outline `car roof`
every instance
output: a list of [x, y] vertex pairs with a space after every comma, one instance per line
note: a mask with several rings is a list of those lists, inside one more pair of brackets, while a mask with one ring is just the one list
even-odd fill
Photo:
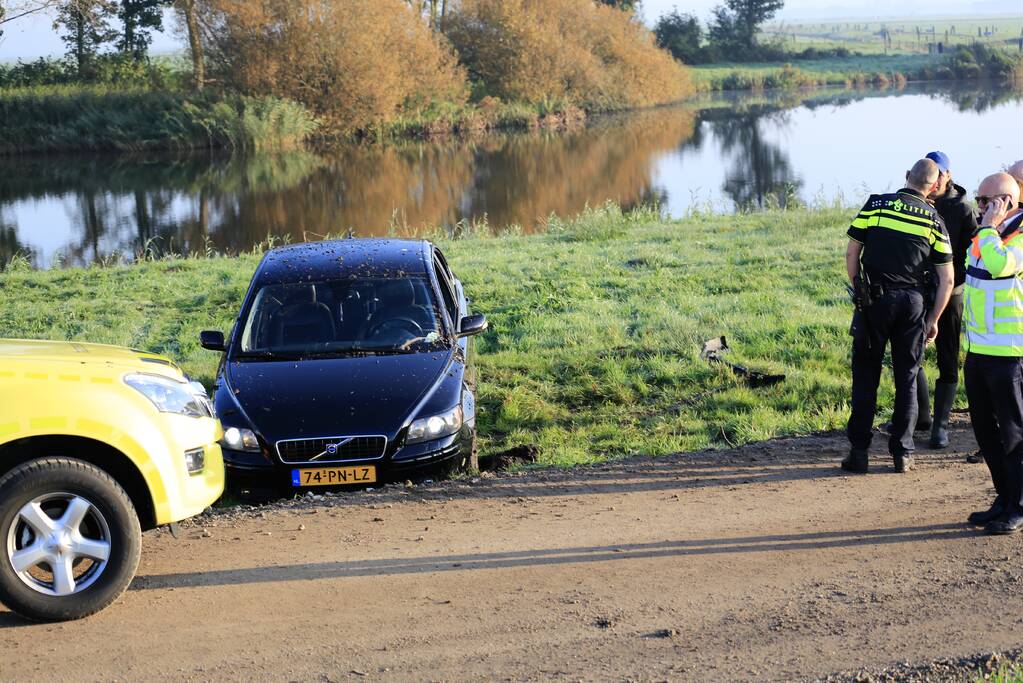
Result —
[[302, 243], [275, 248], [267, 252], [255, 277], [259, 284], [297, 282], [355, 277], [378, 278], [397, 278], [426, 274], [431, 258], [432, 244], [424, 240], [377, 238], [353, 238]]

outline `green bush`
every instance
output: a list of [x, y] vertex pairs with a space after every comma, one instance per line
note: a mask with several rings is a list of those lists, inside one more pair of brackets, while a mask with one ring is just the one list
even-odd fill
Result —
[[306, 109], [297, 103], [270, 97], [250, 97], [217, 94], [191, 95], [181, 92], [113, 88], [101, 86], [86, 87], [57, 86], [0, 91], [0, 153], [33, 151], [88, 150], [136, 151], [150, 149], [218, 148], [249, 149], [288, 147], [299, 144], [316, 130], [316, 121]]
[[106, 54], [93, 57], [88, 75], [79, 73], [73, 62], [65, 58], [41, 58], [28, 62], [19, 61], [13, 64], [0, 64], [0, 89], [79, 84], [108, 85], [148, 89], [177, 89], [183, 87], [189, 78], [188, 68], [171, 59], [149, 59], [140, 61], [120, 54]]

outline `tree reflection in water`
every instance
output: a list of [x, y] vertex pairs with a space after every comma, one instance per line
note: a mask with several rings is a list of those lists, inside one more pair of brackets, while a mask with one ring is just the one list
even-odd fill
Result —
[[[486, 221], [494, 230], [515, 225], [527, 232], [536, 229], [550, 214], [570, 215], [612, 199], [626, 208], [665, 199], [665, 190], [654, 186], [652, 158], [675, 148], [692, 135], [695, 117], [691, 110], [672, 108], [604, 119], [591, 126], [568, 132], [495, 135], [476, 140], [410, 143], [394, 146], [352, 145], [325, 154], [299, 153], [242, 158], [196, 157], [22, 158], [3, 161], [12, 171], [0, 175], [0, 205], [27, 199], [62, 203], [67, 214], [66, 245], [60, 249], [60, 261], [72, 265], [145, 253], [239, 252], [270, 238], [297, 241], [353, 232], [361, 236], [391, 234], [414, 235], [431, 226], [453, 228], [461, 221]], [[33, 228], [18, 226], [13, 238], [30, 236]], [[11, 244], [11, 252], [25, 249]]]
[[[73, 265], [144, 254], [239, 253], [271, 238], [300, 241], [353, 232], [358, 235], [419, 235], [429, 226], [461, 231], [468, 224], [498, 230], [514, 225], [525, 232], [542, 229], [551, 213], [567, 217], [610, 200], [627, 208], [653, 202], [684, 212], [696, 186], [713, 185], [712, 195], [730, 200], [726, 208], [753, 209], [800, 202], [804, 182], [776, 133], [797, 127], [799, 119], [819, 107], [840, 107], [893, 93], [867, 90], [819, 91], [794, 93], [716, 94], [691, 107], [672, 107], [596, 119], [588, 126], [570, 131], [503, 134], [386, 146], [354, 144], [327, 151], [241, 157], [209, 156], [25, 156], [0, 160], [0, 264], [23, 252], [39, 267], [58, 262]], [[977, 88], [948, 90], [936, 96], [977, 114], [1021, 96], [1010, 89]], [[904, 94], [933, 94], [910, 86]]]
[[799, 201], [798, 194], [803, 184], [794, 171], [788, 154], [779, 147], [765, 139], [763, 126], [768, 119], [785, 124], [785, 112], [752, 111], [737, 116], [733, 114], [710, 123], [712, 131], [719, 141], [723, 153], [731, 157], [722, 189], [738, 209], [742, 211], [772, 207], [786, 208]]

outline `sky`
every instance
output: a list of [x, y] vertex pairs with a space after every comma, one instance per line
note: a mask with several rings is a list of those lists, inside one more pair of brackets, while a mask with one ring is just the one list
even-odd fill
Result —
[[[39, 14], [3, 24], [4, 35], [0, 37], [0, 61], [29, 60], [44, 56], [62, 55], [65, 49], [59, 37], [52, 29], [52, 17]], [[892, 0], [787, 0], [785, 8], [778, 18], [785, 20], [824, 18], [892, 18]], [[922, 17], [927, 18], [950, 14], [967, 15], [1006, 13], [1006, 5], [1012, 5], [1014, 0], [901, 0], [897, 9], [898, 18]], [[713, 7], [722, 0], [643, 0], [643, 11], [646, 22], [651, 24], [662, 14], [676, 7], [681, 11], [695, 14], [705, 21]], [[168, 30], [154, 37], [152, 49], [155, 53], [173, 52], [182, 48], [182, 43], [171, 27], [175, 23], [168, 12], [165, 23]]]

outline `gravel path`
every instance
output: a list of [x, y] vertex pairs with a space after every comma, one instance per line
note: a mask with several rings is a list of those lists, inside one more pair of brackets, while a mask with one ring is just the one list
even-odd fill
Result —
[[917, 471], [899, 476], [879, 453], [869, 476], [846, 476], [835, 467], [846, 446], [839, 435], [784, 439], [736, 449], [559, 471], [542, 471], [302, 499], [269, 506], [216, 511], [183, 526], [178, 540], [162, 529], [146, 534], [140, 573], [128, 593], [113, 607], [86, 621], [57, 625], [27, 625], [0, 607], [0, 678], [7, 680], [512, 680], [970, 680], [993, 652], [1009, 652], [1023, 644], [1023, 537], [987, 537], [962, 523], [968, 513], [989, 501], [986, 467], [962, 461], [975, 444], [958, 415], [952, 449], [941, 453], [920, 452]]

